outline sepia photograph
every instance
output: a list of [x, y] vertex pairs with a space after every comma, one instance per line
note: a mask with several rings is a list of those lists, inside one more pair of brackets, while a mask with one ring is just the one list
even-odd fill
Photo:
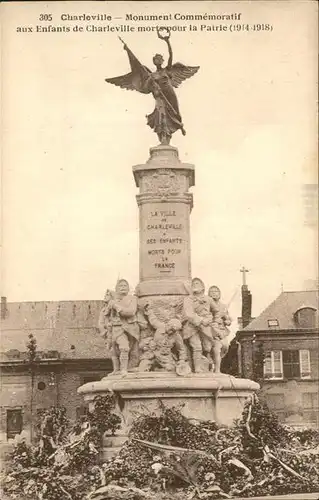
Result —
[[318, 3], [312, 0], [201, 1], [57, 1], [4, 2], [0, 5], [1, 41], [1, 312], [0, 489], [3, 500], [319, 500], [319, 318], [318, 237], [318, 124], [317, 120], [318, 66]]

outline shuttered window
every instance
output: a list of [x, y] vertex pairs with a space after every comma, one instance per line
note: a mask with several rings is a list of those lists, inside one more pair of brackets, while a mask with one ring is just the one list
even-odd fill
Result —
[[282, 351], [272, 351], [273, 361], [273, 368], [274, 378], [282, 378], [283, 374], [283, 368], [282, 355]]
[[303, 349], [301, 350], [279, 350], [269, 351], [265, 354], [264, 365], [264, 378], [271, 379], [307, 379], [311, 378], [310, 351]]
[[283, 377], [282, 360], [282, 351], [277, 350], [275, 351], [271, 351], [267, 352], [265, 357], [264, 364], [264, 378], [278, 379], [282, 379]]
[[319, 424], [319, 408], [318, 393], [316, 392], [314, 393], [303, 393], [302, 396], [302, 403], [304, 415], [304, 418], [310, 422], [316, 423], [317, 428]]
[[272, 374], [272, 360], [271, 351], [265, 353], [264, 364], [264, 378], [271, 378]]
[[299, 351], [300, 369], [300, 377], [303, 378], [310, 378], [311, 374], [310, 361], [310, 354], [309, 350], [301, 350]]
[[301, 378], [300, 377], [300, 366], [299, 351], [297, 350], [284, 350], [283, 353], [283, 368], [284, 378], [289, 379]]

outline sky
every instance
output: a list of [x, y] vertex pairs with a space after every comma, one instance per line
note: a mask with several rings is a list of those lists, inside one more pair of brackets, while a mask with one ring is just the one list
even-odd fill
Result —
[[[159, 2], [31, 2], [2, 4], [2, 130], [2, 258], [1, 270], [2, 292], [9, 302], [23, 301], [100, 299], [106, 289], [114, 286], [118, 276], [128, 279], [133, 290], [138, 282], [138, 211], [132, 166], [147, 161], [150, 147], [157, 145], [157, 137], [145, 123], [145, 115], [153, 110], [153, 96], [126, 91], [106, 83], [105, 78], [129, 72], [127, 56], [115, 32], [86, 32], [86, 25], [133, 26], [135, 32], [120, 34], [142, 63], [150, 67], [154, 53], [161, 52], [167, 61], [166, 45], [153, 32], [137, 32], [139, 26], [155, 27], [159, 21], [125, 21], [126, 14], [141, 15], [176, 14], [180, 15], [241, 13], [241, 21], [202, 21], [172, 20], [163, 24], [176, 27], [171, 35], [174, 60], [192, 66], [200, 65], [199, 72], [180, 86], [177, 93], [187, 136], [175, 133], [171, 144], [178, 147], [180, 160], [195, 164], [194, 206], [191, 216], [192, 275], [201, 277], [208, 286], [217, 283], [234, 319], [240, 316], [241, 266], [249, 268], [247, 279], [253, 297], [253, 316], [257, 315], [284, 290], [303, 290], [305, 280], [317, 278], [317, 229], [305, 225], [303, 185], [316, 183], [317, 155], [316, 123], [317, 77], [317, 3], [312, 1], [274, 2], [182, 2]], [[105, 13], [112, 16], [112, 21], [61, 21], [62, 13], [95, 15]], [[36, 32], [37, 26], [70, 26], [70, 32]], [[227, 25], [226, 31], [208, 31], [200, 26]], [[42, 13], [52, 15], [52, 21], [38, 21]], [[256, 30], [256, 24], [272, 26], [272, 30]], [[21, 26], [33, 28], [32, 32], [16, 32]], [[84, 28], [82, 32], [72, 31], [76, 24]], [[196, 25], [198, 31], [190, 31], [189, 24]]]

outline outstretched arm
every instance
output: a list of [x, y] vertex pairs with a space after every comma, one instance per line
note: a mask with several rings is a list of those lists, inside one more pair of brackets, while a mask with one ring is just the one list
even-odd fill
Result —
[[168, 47], [169, 58], [168, 61], [167, 68], [170, 69], [172, 65], [173, 58], [173, 54], [172, 49], [169, 38], [168, 37], [165, 39]]
[[170, 36], [170, 32], [168, 28], [164, 27], [160, 28], [157, 28], [157, 34], [159, 38], [166, 41], [168, 47], [169, 57], [167, 67], [169, 69], [171, 68], [172, 64], [173, 57], [172, 48], [169, 40]]

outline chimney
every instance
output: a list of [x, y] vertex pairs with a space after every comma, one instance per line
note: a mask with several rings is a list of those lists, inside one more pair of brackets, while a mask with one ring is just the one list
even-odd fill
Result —
[[7, 298], [4, 296], [2, 296], [1, 299], [1, 318], [3, 321], [6, 317], [7, 309]]
[[246, 274], [250, 271], [243, 266], [240, 270], [242, 274], [243, 282], [241, 289], [242, 301], [242, 311], [240, 325], [241, 328], [245, 328], [250, 322], [252, 318], [251, 319], [252, 305], [252, 298], [251, 293], [248, 288], [246, 280]]
[[252, 305], [252, 296], [250, 291], [249, 290], [247, 285], [242, 285], [241, 289], [242, 299], [242, 328], [245, 328], [250, 322], [252, 318], [251, 319]]

